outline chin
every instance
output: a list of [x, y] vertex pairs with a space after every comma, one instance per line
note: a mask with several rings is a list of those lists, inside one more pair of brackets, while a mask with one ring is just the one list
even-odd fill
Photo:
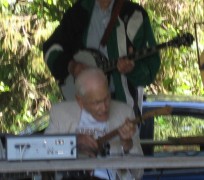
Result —
[[97, 117], [98, 121], [103, 122], [107, 121], [108, 119], [108, 115], [103, 115], [105, 116], [101, 116]]

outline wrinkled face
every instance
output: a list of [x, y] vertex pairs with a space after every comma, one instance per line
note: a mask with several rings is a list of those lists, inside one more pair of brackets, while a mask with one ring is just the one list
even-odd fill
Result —
[[110, 102], [110, 94], [106, 84], [102, 84], [100, 85], [90, 89], [89, 90], [84, 97], [77, 97], [78, 102], [80, 106], [90, 113], [95, 119], [101, 122], [105, 121], [107, 120], [109, 116]]

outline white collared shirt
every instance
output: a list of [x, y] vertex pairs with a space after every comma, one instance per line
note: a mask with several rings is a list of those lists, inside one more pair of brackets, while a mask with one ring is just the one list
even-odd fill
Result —
[[88, 31], [87, 42], [87, 44], [86, 44], [88, 48], [94, 48], [99, 50], [108, 58], [107, 48], [106, 46], [104, 47], [100, 46], [100, 42], [104, 33], [105, 30], [111, 17], [112, 7], [113, 9], [114, 0], [112, 0], [110, 5], [109, 6], [106, 10], [102, 10], [97, 0], [95, 2], [95, 3], [92, 14]]
[[[108, 130], [108, 123], [106, 122], [100, 122], [94, 119], [91, 115], [91, 114], [86, 111], [87, 110], [82, 109], [81, 116], [81, 118], [78, 126], [76, 130], [77, 133], [93, 135], [96, 139], [97, 138], [101, 136], [104, 136]], [[116, 178], [116, 172], [115, 170], [107, 169], [95, 169], [93, 173], [94, 173], [94, 176], [101, 178], [107, 179], [110, 180], [115, 180]]]

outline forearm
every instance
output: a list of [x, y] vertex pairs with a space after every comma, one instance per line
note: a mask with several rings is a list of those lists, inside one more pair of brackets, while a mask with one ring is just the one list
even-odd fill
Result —
[[139, 132], [137, 127], [137, 132], [135, 134], [132, 139], [133, 141], [133, 147], [130, 149], [129, 153], [132, 154], [142, 155], [143, 157], [143, 152], [140, 141]]
[[74, 37], [77, 37], [73, 33], [71, 29], [72, 25], [70, 23], [70, 19], [65, 16], [63, 20], [50, 37], [43, 45], [43, 49], [44, 59], [50, 71], [55, 78], [61, 82], [63, 82], [69, 73], [68, 70], [69, 62], [72, 60], [73, 56], [78, 49], [78, 43], [76, 46]]
[[[139, 59], [140, 57], [139, 55], [138, 61], [136, 58], [134, 70], [127, 74], [127, 76], [128, 80], [135, 86], [145, 86], [151, 84], [155, 79], [160, 67], [161, 62], [159, 52], [152, 49], [152, 51], [145, 51], [142, 53], [142, 57], [144, 55], [145, 58]], [[135, 36], [133, 40], [134, 49], [137, 51], [141, 51], [147, 48], [155, 48], [156, 44], [156, 42], [152, 28], [149, 19], [148, 15], [146, 14], [143, 18], [143, 22], [140, 28]], [[151, 53], [154, 51], [153, 55]]]

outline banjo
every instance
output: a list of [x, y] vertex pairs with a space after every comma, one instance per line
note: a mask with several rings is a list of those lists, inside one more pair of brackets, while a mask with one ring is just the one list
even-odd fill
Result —
[[[166, 115], [171, 115], [173, 108], [170, 106], [166, 106], [164, 107], [158, 108], [147, 112], [143, 115], [140, 117], [136, 117], [136, 118], [131, 120], [133, 124], [138, 125], [136, 124], [142, 123], [146, 123], [144, 122], [152, 117]], [[119, 136], [119, 128], [116, 128], [111, 131], [103, 136], [98, 138], [97, 140], [98, 148], [99, 146], [99, 151], [98, 153], [102, 155], [106, 155], [106, 154], [109, 150], [109, 148], [111, 147], [107, 146], [109, 140], [110, 140], [116, 136]]]
[[[89, 48], [85, 49], [83, 49], [78, 51], [74, 56], [75, 61], [78, 62], [85, 64], [91, 67], [97, 67], [101, 69], [106, 73], [107, 73], [111, 72], [117, 68], [117, 59], [115, 60], [109, 60], [99, 51], [95, 49]], [[136, 61], [138, 61], [150, 56], [154, 54], [160, 50], [161, 49], [170, 47], [174, 47], [178, 48], [183, 45], [184, 46], [189, 46], [193, 43], [194, 39], [193, 35], [189, 33], [184, 33], [186, 34], [179, 35], [176, 37], [166, 42], [157, 45], [153, 47], [150, 47], [139, 50], [127, 55], [126, 57], [131, 60]], [[69, 75], [66, 79], [64, 84], [60, 87], [63, 94], [66, 100], [74, 100], [75, 98], [75, 90], [74, 79], [72, 75]]]
[[[119, 136], [119, 127], [112, 130], [106, 134], [104, 136], [100, 137], [96, 140], [98, 145], [98, 151], [94, 151], [93, 149], [89, 149], [91, 151], [95, 154], [101, 154], [99, 155], [104, 156], [108, 155], [110, 148], [110, 144], [107, 142], [109, 141], [114, 138], [114, 137]], [[152, 117], [164, 115], [171, 115], [173, 108], [170, 106], [164, 106], [166, 107], [157, 108], [153, 110], [147, 112], [143, 115], [141, 117], [137, 117], [131, 120], [131, 122], [135, 125], [140, 124], [138, 123], [143, 123]], [[88, 151], [88, 149], [89, 148], [84, 146], [82, 147], [78, 146], [78, 149], [87, 148]]]

